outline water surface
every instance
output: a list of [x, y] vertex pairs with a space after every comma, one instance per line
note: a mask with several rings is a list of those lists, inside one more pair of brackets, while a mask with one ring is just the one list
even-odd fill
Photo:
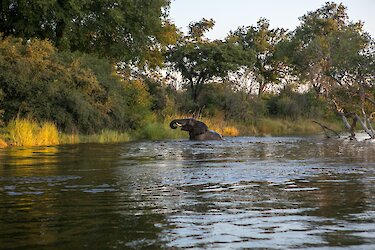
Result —
[[375, 249], [375, 143], [326, 140], [319, 137], [245, 137], [241, 138], [229, 138], [222, 142], [193, 142], [185, 140], [115, 144], [85, 144], [53, 147], [11, 148], [0, 150], [0, 249], [178, 249], [182, 248], [203, 249], [304, 249]]

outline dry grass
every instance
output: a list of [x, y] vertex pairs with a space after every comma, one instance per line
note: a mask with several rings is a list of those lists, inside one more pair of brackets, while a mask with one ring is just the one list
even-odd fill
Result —
[[4, 148], [8, 146], [8, 145], [5, 141], [0, 138], [0, 148]]
[[32, 146], [51, 145], [55, 145], [59, 143], [59, 139], [57, 127], [53, 123], [47, 122], [40, 124], [32, 120], [28, 119], [22, 119], [18, 118], [11, 121], [8, 125], [7, 129], [11, 143], [16, 146]]

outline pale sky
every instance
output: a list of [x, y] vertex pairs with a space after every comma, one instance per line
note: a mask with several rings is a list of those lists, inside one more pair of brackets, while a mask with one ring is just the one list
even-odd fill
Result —
[[[215, 21], [215, 25], [212, 31], [208, 32], [206, 36], [211, 39], [222, 39], [227, 36], [230, 30], [234, 30], [241, 26], [246, 26], [255, 25], [261, 16], [270, 20], [271, 28], [284, 28], [293, 31], [300, 22], [298, 18], [310, 11], [314, 11], [324, 5], [329, 0], [171, 0], [170, 19], [180, 28], [186, 33], [189, 23], [198, 21], [204, 18], [213, 18]], [[360, 20], [364, 22], [364, 29], [375, 39], [375, 0], [342, 0], [340, 1], [332, 1], [338, 3], [343, 3], [347, 8], [347, 12], [351, 21], [356, 21]]]

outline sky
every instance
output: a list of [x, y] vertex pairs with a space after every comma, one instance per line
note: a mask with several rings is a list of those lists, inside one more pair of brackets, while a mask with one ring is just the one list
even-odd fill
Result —
[[[290, 30], [294, 30], [300, 23], [298, 18], [310, 11], [313, 11], [323, 6], [329, 0], [172, 0], [170, 11], [170, 19], [175, 23], [177, 27], [186, 32], [189, 23], [199, 21], [203, 18], [209, 19], [210, 18], [214, 19], [215, 23], [214, 29], [210, 31], [205, 35], [211, 39], [222, 39], [226, 37], [231, 30], [235, 30], [241, 26], [248, 26], [255, 25], [259, 18], [264, 17], [270, 20], [270, 24], [271, 28], [282, 28]], [[350, 21], [356, 21], [361, 20], [364, 24], [364, 30], [370, 33], [371, 37], [375, 38], [375, 0], [342, 0], [333, 2], [342, 3], [347, 7], [347, 11]]]

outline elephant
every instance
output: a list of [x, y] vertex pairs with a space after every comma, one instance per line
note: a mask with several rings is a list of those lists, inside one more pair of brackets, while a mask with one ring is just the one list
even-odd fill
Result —
[[209, 130], [206, 124], [193, 118], [185, 118], [183, 119], [176, 119], [171, 121], [170, 126], [172, 129], [176, 129], [177, 127], [181, 127], [181, 130], [190, 132], [189, 133], [189, 139], [192, 140], [199, 140], [197, 141], [206, 140], [223, 140], [222, 136], [218, 133], [212, 130]]

